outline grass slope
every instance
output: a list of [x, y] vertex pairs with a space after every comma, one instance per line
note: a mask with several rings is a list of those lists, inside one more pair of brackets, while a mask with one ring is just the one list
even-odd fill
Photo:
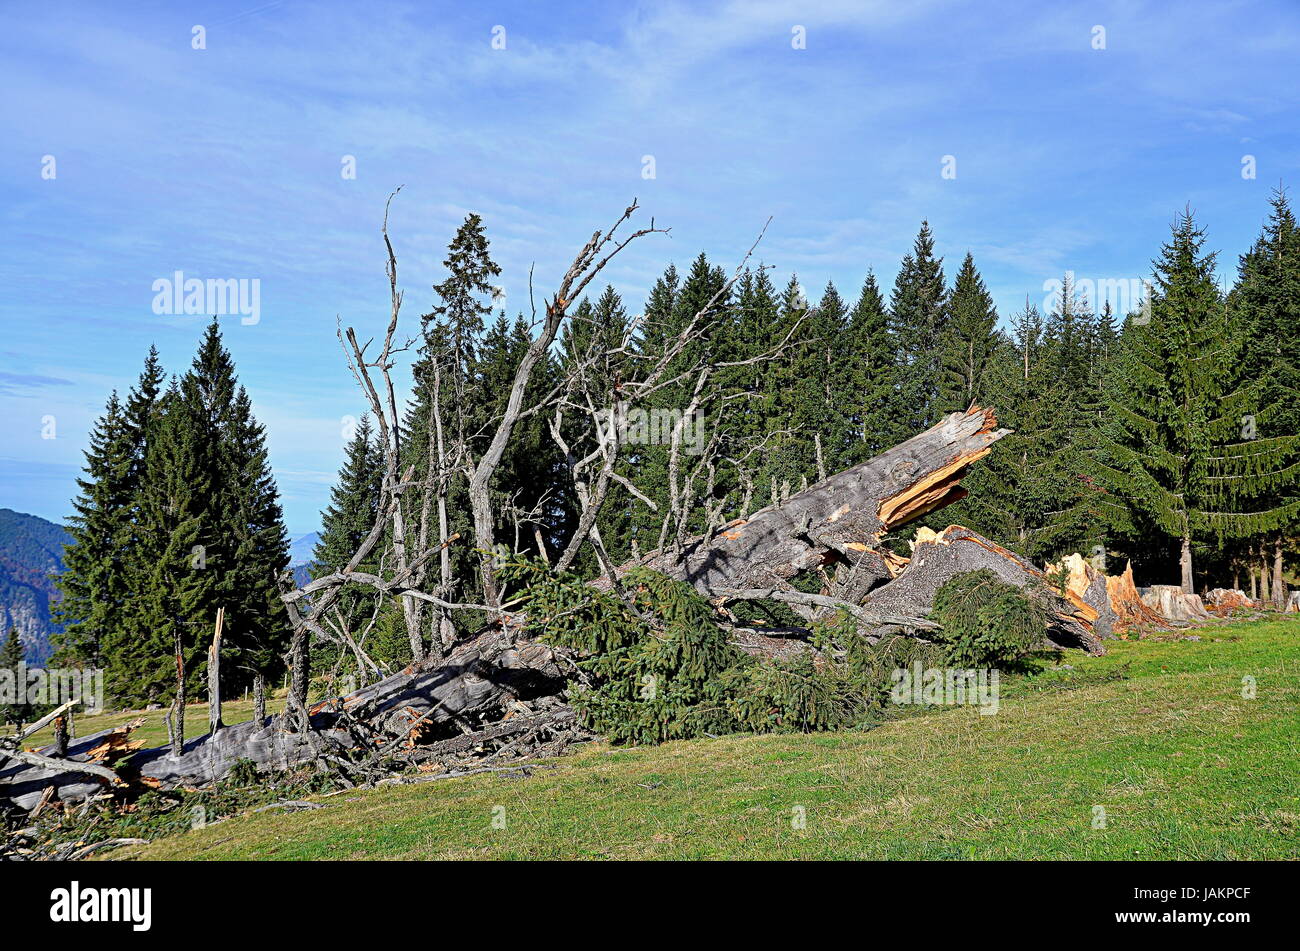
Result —
[[[1278, 618], [1200, 629], [1200, 640], [1114, 641], [1106, 658], [1064, 657], [1065, 668], [1004, 682], [1001, 710], [991, 717], [963, 707], [899, 719], [865, 733], [782, 736], [737, 736], [643, 748], [593, 747], [524, 778], [491, 775], [335, 795], [319, 811], [247, 815], [114, 854], [115, 859], [564, 859], [568, 858], [1207, 859], [1300, 858], [1300, 755], [1296, 730], [1300, 705], [1300, 618]], [[1256, 699], [1243, 699], [1243, 676], [1256, 678]], [[1107, 826], [1094, 829], [1094, 806], [1104, 806]], [[806, 827], [794, 828], [799, 808], [806, 814]], [[1128, 678], [1098, 683], [1108, 673]]]
[[[144, 748], [164, 746], [168, 741], [164, 719], [167, 709], [104, 713], [92, 716], [75, 715], [74, 724], [76, 736], [83, 737], [142, 718], [145, 722], [131, 734], [133, 741], [141, 742]], [[208, 703], [187, 704], [185, 711], [185, 737], [187, 741], [205, 735], [208, 731]], [[229, 726], [252, 719], [254, 705], [252, 700], [225, 701], [222, 705], [222, 722]], [[36, 749], [53, 743], [54, 737], [53, 725], [24, 740], [24, 746], [29, 749]], [[283, 691], [277, 691], [276, 696], [267, 698], [268, 714], [282, 712], [286, 701]]]

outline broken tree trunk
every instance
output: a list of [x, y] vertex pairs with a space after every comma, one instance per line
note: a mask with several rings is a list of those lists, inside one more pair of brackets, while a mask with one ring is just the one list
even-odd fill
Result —
[[1168, 628], [1167, 620], [1144, 602], [1134, 583], [1131, 561], [1121, 575], [1108, 577], [1106, 581], [1109, 600], [1116, 617], [1114, 629], [1118, 632], [1146, 626], [1158, 628]]
[[1101, 639], [1113, 638], [1115, 624], [1118, 619], [1109, 595], [1107, 576], [1097, 569], [1078, 552], [1065, 557], [1060, 563], [1047, 565], [1044, 572], [1049, 578], [1064, 572], [1063, 582], [1070, 597], [1086, 604], [1097, 613], [1093, 623], [1093, 631]]
[[[143, 744], [130, 741], [130, 733], [144, 721], [138, 720], [132, 723], [116, 727], [76, 740], [69, 745], [64, 756], [59, 756], [56, 746], [50, 745], [34, 752], [8, 747], [0, 748], [0, 804], [8, 803], [19, 809], [32, 810], [52, 788], [53, 796], [65, 801], [72, 801], [96, 794], [115, 782], [117, 777], [111, 766], [117, 761], [138, 749]], [[29, 736], [43, 727], [38, 723], [23, 732]]]
[[[1063, 593], [1052, 588], [1046, 575], [1020, 556], [961, 526], [952, 525], [939, 534], [924, 528], [918, 532], [909, 564], [896, 578], [869, 594], [862, 606], [875, 613], [929, 615], [938, 588], [958, 574], [986, 568], [1003, 581], [1023, 589], [1047, 609], [1050, 618], [1045, 638], [1056, 646], [1082, 649], [1091, 654], [1104, 654], [1105, 649], [1094, 627], [1100, 612], [1068, 588]], [[892, 633], [887, 626], [877, 633]]]
[[224, 615], [224, 606], [218, 608], [212, 644], [209, 649], [208, 666], [209, 708], [209, 733], [217, 733], [223, 726], [221, 715], [220, 666], [220, 656]]
[[836, 474], [783, 501], [729, 523], [711, 535], [689, 541], [678, 553], [654, 551], [620, 570], [639, 564], [689, 582], [708, 598], [720, 598], [742, 590], [782, 589], [802, 571], [832, 564], [860, 567], [860, 590], [890, 580], [895, 572], [884, 552], [878, 551], [883, 536], [915, 519], [966, 496], [959, 483], [972, 464], [988, 454], [993, 443], [1010, 431], [998, 428], [993, 411], [974, 407], [964, 413], [951, 414], [935, 426], [878, 456]]
[[123, 768], [123, 779], [155, 787], [196, 786], [222, 779], [239, 759], [251, 760], [260, 770], [284, 769], [314, 761], [321, 754], [340, 755], [361, 745], [374, 748], [393, 740], [416, 740], [428, 733], [436, 737], [439, 728], [459, 734], [465, 726], [501, 717], [508, 702], [559, 695], [566, 681], [552, 649], [538, 644], [516, 645], [509, 630], [493, 629], [456, 648], [444, 661], [430, 659], [341, 698], [317, 703], [309, 708], [311, 730], [305, 733], [288, 728], [291, 713], [227, 727], [216, 733], [188, 742], [181, 757], [172, 757], [163, 749], [143, 750]]

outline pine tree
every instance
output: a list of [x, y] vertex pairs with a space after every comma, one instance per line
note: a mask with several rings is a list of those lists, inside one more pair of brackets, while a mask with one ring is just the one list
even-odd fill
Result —
[[941, 346], [945, 333], [948, 310], [948, 298], [942, 266], [942, 258], [935, 257], [933, 237], [927, 222], [923, 222], [911, 252], [904, 258], [891, 295], [890, 310], [891, 327], [897, 347], [898, 367], [898, 418], [891, 435], [891, 442], [900, 442], [926, 429], [940, 417], [939, 395], [942, 357]]
[[63, 597], [55, 604], [55, 619], [63, 626], [51, 638], [56, 649], [55, 662], [62, 665], [100, 666], [102, 649], [114, 642], [114, 633], [122, 624], [123, 610], [130, 597], [123, 557], [131, 536], [131, 517], [137, 488], [132, 482], [131, 441], [118, 397], [115, 391], [91, 432], [85, 456], [85, 475], [77, 479], [80, 494], [73, 502], [74, 513], [67, 522], [72, 542], [65, 547], [64, 570], [56, 580]]
[[78, 479], [79, 493], [68, 528], [73, 540], [65, 555], [65, 570], [58, 580], [63, 596], [55, 611], [64, 630], [54, 636], [58, 663], [100, 666], [105, 653], [134, 638], [137, 629], [136, 604], [130, 579], [140, 573], [140, 541], [137, 528], [147, 435], [154, 423], [159, 391], [164, 375], [156, 348], [151, 347], [138, 381], [122, 406], [114, 396], [92, 432], [86, 456], [85, 478]]
[[[713, 348], [726, 340], [731, 302], [728, 294], [719, 294], [727, 279], [721, 269], [710, 264], [702, 252], [694, 261], [686, 278], [678, 285], [676, 271], [671, 266], [656, 285], [647, 304], [642, 332], [636, 344], [636, 360], [643, 368], [657, 364], [666, 348], [671, 347], [685, 328], [693, 326], [691, 339], [670, 363], [662, 379], [669, 381], [639, 406], [649, 413], [666, 414], [685, 413], [691, 402], [695, 377], [687, 372], [707, 360]], [[668, 426], [658, 427], [659, 440], [636, 446], [633, 455], [633, 480], [659, 506], [656, 513], [641, 505], [634, 516], [633, 535], [642, 552], [657, 548], [670, 537], [663, 535], [665, 513], [670, 512]], [[706, 419], [711, 418], [716, 407], [710, 404], [699, 408]], [[703, 517], [692, 522], [692, 531], [704, 531]]]
[[787, 458], [792, 466], [791, 477], [799, 479], [800, 485], [817, 481], [834, 471], [833, 463], [843, 457], [852, 441], [850, 414], [852, 373], [847, 306], [832, 282], [828, 282], [818, 305], [807, 311], [797, 342], [790, 348], [787, 396], [787, 425], [792, 432], [791, 445], [794, 451]]
[[[789, 439], [787, 418], [782, 413], [782, 404], [790, 378], [788, 355], [777, 351], [789, 340], [792, 347], [800, 337], [791, 337], [792, 327], [782, 313], [777, 292], [765, 266], [744, 273], [736, 286], [736, 304], [733, 320], [733, 338], [741, 344], [736, 354], [739, 359], [768, 357], [760, 361], [733, 368], [727, 376], [729, 406], [726, 415], [731, 431], [730, 457], [736, 460], [733, 515], [743, 515], [771, 500], [775, 465], [782, 442]], [[807, 329], [800, 327], [796, 333], [803, 334]]]
[[986, 374], [995, 344], [995, 330], [997, 315], [992, 299], [974, 264], [972, 255], [967, 253], [954, 285], [948, 309], [948, 316], [940, 342], [942, 367], [938, 391], [938, 415], [962, 411], [974, 404], [985, 402]]
[[105, 650], [105, 686], [109, 693], [123, 701], [141, 704], [173, 699], [176, 688], [176, 656], [179, 651], [190, 685], [198, 687], [205, 640], [216, 611], [208, 611], [216, 575], [208, 560], [216, 549], [211, 535], [210, 506], [215, 491], [212, 447], [204, 437], [203, 420], [175, 382], [160, 399], [158, 416], [150, 434], [140, 497], [139, 560], [133, 564], [132, 588], [136, 593], [135, 630], [112, 650]]
[[0, 722], [23, 724], [31, 714], [31, 707], [26, 701], [26, 677], [19, 677], [19, 667], [25, 659], [25, 650], [16, 627], [10, 627], [4, 642], [0, 647], [0, 671], [13, 672], [12, 681], [16, 695], [12, 703], [0, 704]]
[[[1284, 192], [1279, 189], [1272, 195], [1270, 216], [1254, 246], [1240, 259], [1238, 281], [1229, 298], [1230, 316], [1250, 341], [1246, 359], [1257, 388], [1257, 402], [1251, 418], [1243, 421], [1243, 432], [1261, 439], [1286, 439], [1300, 434], [1300, 231]], [[1296, 525], [1289, 521], [1267, 538], [1249, 540], [1249, 547], [1262, 548], [1263, 560], [1272, 564], [1251, 566], [1268, 574], [1272, 597], [1279, 606], [1284, 602], [1283, 557], [1287, 536], [1295, 535]], [[1273, 508], [1290, 504], [1300, 497], [1300, 486], [1292, 475], [1279, 475], [1266, 487], [1261, 488], [1253, 504]]]
[[1253, 501], [1295, 474], [1286, 464], [1294, 450], [1295, 438], [1243, 439], [1242, 422], [1257, 406], [1257, 392], [1243, 371], [1244, 335], [1228, 318], [1225, 303], [1214, 281], [1215, 254], [1203, 252], [1204, 234], [1188, 211], [1178, 219], [1156, 263], [1149, 324], [1130, 321], [1120, 340], [1121, 352], [1109, 393], [1111, 420], [1101, 446], [1101, 475], [1122, 506], [1120, 523], [1131, 529], [1160, 531], [1178, 545], [1181, 588], [1191, 593], [1194, 580], [1193, 548], [1197, 543], [1253, 536], [1279, 530], [1298, 511], [1296, 504], [1253, 509]]
[[856, 436], [836, 467], [841, 469], [865, 460], [885, 450], [893, 444], [890, 435], [895, 429], [894, 415], [897, 410], [897, 353], [882, 295], [873, 272], [869, 273], [856, 304], [849, 316], [847, 365], [849, 370], [849, 400], [851, 425]]
[[[473, 439], [491, 431], [487, 408], [476, 404], [473, 395], [485, 320], [492, 312], [491, 296], [497, 291], [491, 281], [502, 273], [490, 255], [489, 244], [480, 215], [469, 214], [456, 231], [443, 262], [448, 278], [433, 287], [437, 302], [422, 319], [423, 341], [419, 360], [414, 367], [415, 389], [405, 422], [406, 433], [397, 435], [402, 466], [415, 465], [417, 479], [426, 485], [425, 493], [433, 493], [429, 517], [438, 528], [429, 531], [429, 536], [440, 534], [444, 519], [448, 534], [459, 532], [466, 542], [447, 554], [448, 560], [457, 562], [456, 578], [469, 578], [460, 569], [469, 558], [480, 566], [472, 588], [443, 595], [470, 595], [487, 581], [487, 555], [474, 549], [489, 542], [474, 535], [465, 470], [474, 464]], [[403, 601], [409, 640], [422, 635], [424, 608], [421, 602]], [[442, 454], [430, 472], [430, 447], [438, 458], [438, 422], [434, 420], [435, 400], [442, 427]], [[407, 519], [408, 546], [419, 529], [420, 519], [413, 515]], [[425, 508], [413, 493], [406, 503], [415, 512]], [[442, 617], [439, 625], [449, 637], [450, 618]]]
[[278, 580], [289, 564], [289, 543], [277, 486], [270, 466], [263, 427], [254, 418], [249, 397], [241, 385], [233, 399], [229, 423], [219, 443], [225, 477], [223, 510], [220, 515], [230, 559], [228, 599], [216, 607], [225, 606], [222, 679], [233, 690], [250, 683], [254, 676], [272, 679], [283, 666], [282, 656], [287, 649], [291, 633], [284, 604], [279, 595]]
[[987, 376], [986, 391], [989, 405], [995, 409], [1000, 425], [1013, 431], [1001, 439], [992, 453], [963, 480], [969, 495], [943, 512], [944, 520], [969, 525], [1000, 544], [1027, 557], [1041, 561], [1058, 553], [1059, 547], [1070, 542], [1056, 536], [1054, 515], [1074, 490], [1072, 473], [1062, 466], [1060, 417], [1058, 411], [1061, 395], [1052, 376], [1050, 349], [1044, 318], [1027, 300], [1024, 309], [1010, 318], [1009, 333], [1000, 336]]

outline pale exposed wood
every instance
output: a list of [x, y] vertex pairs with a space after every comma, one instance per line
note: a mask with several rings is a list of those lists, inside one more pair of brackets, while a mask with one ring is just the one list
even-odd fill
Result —
[[213, 637], [208, 653], [209, 720], [209, 731], [214, 733], [221, 729], [223, 725], [221, 718], [220, 659], [225, 608], [222, 606], [218, 608]]

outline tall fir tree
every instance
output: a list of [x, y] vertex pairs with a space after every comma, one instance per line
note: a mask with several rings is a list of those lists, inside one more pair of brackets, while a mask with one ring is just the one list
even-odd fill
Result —
[[894, 338], [890, 331], [887, 310], [874, 273], [869, 273], [856, 303], [849, 316], [847, 364], [851, 426], [855, 435], [836, 468], [843, 468], [868, 459], [893, 445], [891, 437], [896, 427], [893, 416], [897, 408], [896, 396], [898, 360]]
[[13, 688], [15, 692], [12, 702], [0, 704], [0, 723], [22, 724], [31, 716], [32, 708], [26, 697], [26, 676], [20, 677], [20, 665], [24, 662], [26, 654], [17, 627], [12, 627], [8, 630], [5, 640], [0, 646], [0, 670], [11, 674]]
[[76, 480], [79, 490], [67, 528], [72, 541], [65, 547], [64, 570], [56, 580], [62, 595], [54, 607], [55, 619], [62, 627], [51, 636], [56, 664], [100, 667], [104, 648], [114, 645], [114, 632], [122, 628], [123, 614], [131, 596], [124, 557], [131, 539], [133, 507], [138, 487], [132, 482], [131, 442], [121, 404], [115, 391], [91, 432], [85, 455], [84, 475]]
[[216, 574], [208, 565], [208, 556], [216, 552], [210, 522], [211, 500], [215, 492], [213, 453], [203, 434], [203, 419], [175, 382], [159, 399], [158, 414], [149, 434], [139, 505], [139, 557], [132, 562], [131, 586], [136, 593], [132, 635], [106, 653], [105, 688], [112, 696], [126, 702], [149, 703], [174, 699], [177, 685], [177, 654], [186, 674], [186, 681], [197, 688], [205, 652], [203, 646], [216, 612], [209, 610]]
[[1295, 503], [1257, 509], [1256, 502], [1292, 471], [1287, 464], [1294, 451], [1295, 438], [1244, 439], [1243, 422], [1257, 408], [1258, 392], [1246, 373], [1244, 329], [1233, 324], [1214, 278], [1215, 254], [1203, 251], [1204, 233], [1188, 210], [1178, 218], [1155, 266], [1155, 281], [1147, 323], [1131, 320], [1123, 333], [1108, 395], [1111, 417], [1099, 450], [1101, 476], [1116, 499], [1117, 522], [1130, 533], [1159, 532], [1173, 541], [1178, 553], [1177, 578], [1184, 591], [1194, 591], [1194, 552], [1199, 545], [1279, 531], [1298, 511]]
[[[1300, 231], [1284, 191], [1278, 188], [1271, 198], [1271, 213], [1253, 247], [1240, 259], [1237, 283], [1229, 297], [1229, 314], [1249, 341], [1246, 356], [1250, 378], [1256, 381], [1257, 400], [1252, 419], [1243, 422], [1243, 430], [1261, 440], [1290, 439], [1300, 433]], [[1240, 556], [1254, 571], [1269, 574], [1270, 594], [1279, 605], [1285, 600], [1284, 554], [1297, 530], [1296, 522], [1289, 519], [1266, 537], [1247, 539], [1244, 547], [1256, 553]], [[1294, 473], [1286, 472], [1275, 475], [1267, 486], [1261, 486], [1254, 504], [1274, 508], [1288, 505], [1300, 497], [1300, 488]]]
[[900, 442], [926, 429], [939, 418], [941, 407], [939, 401], [942, 365], [942, 342], [945, 336], [948, 313], [948, 298], [941, 258], [935, 256], [933, 235], [927, 222], [923, 222], [911, 252], [905, 256], [895, 282], [890, 303], [891, 327], [897, 347], [898, 377], [896, 424], [890, 438], [894, 443]]
[[968, 252], [955, 280], [948, 308], [948, 316], [939, 340], [941, 368], [937, 394], [937, 415], [961, 411], [976, 403], [982, 403], [986, 398], [988, 368], [996, 343], [995, 331], [997, 315], [992, 299], [974, 263], [973, 256]]

